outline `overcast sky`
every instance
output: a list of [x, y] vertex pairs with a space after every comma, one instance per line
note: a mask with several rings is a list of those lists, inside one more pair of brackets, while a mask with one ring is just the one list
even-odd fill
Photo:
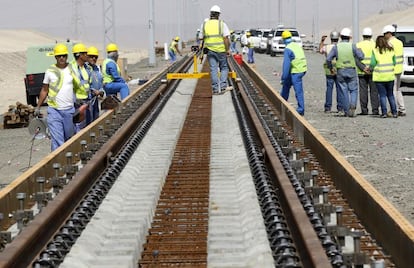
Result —
[[[216, 4], [220, 6], [222, 11], [221, 18], [225, 20], [231, 29], [245, 29], [251, 27], [266, 27], [273, 28], [279, 23], [289, 26], [296, 26], [301, 32], [309, 37], [317, 30], [332, 29], [340, 29], [346, 26], [352, 26], [352, 2], [359, 2], [359, 17], [362, 19], [372, 14], [400, 9], [407, 5], [412, 5], [414, 0], [349, 0], [345, 1], [339, 0], [226, 0], [219, 1], [201, 0], [153, 0], [155, 4], [155, 40], [161, 43], [170, 41], [174, 36], [179, 35], [185, 40], [193, 37], [197, 29], [205, 18], [209, 16], [209, 10], [212, 5]], [[39, 30], [63, 39], [67, 38], [85, 40], [89, 42], [103, 43], [103, 23], [104, 19], [103, 4], [106, 0], [37, 0], [33, 1], [21, 0], [0, 0], [0, 28], [15, 29], [20, 28]], [[115, 0], [114, 4], [115, 16], [115, 39], [121, 45], [129, 47], [148, 47], [148, 33], [149, 5], [150, 0]]]

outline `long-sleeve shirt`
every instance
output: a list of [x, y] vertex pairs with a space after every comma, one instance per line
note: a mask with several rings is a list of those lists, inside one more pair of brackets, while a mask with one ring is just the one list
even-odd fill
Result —
[[[364, 56], [363, 52], [359, 49], [357, 48], [355, 44], [352, 44], [352, 47], [353, 53], [357, 67], [361, 69], [361, 70], [365, 69], [366, 66], [361, 62], [364, 58]], [[337, 59], [338, 57], [338, 52], [336, 44], [331, 50], [327, 56], [326, 61], [329, 70], [333, 68], [333, 64], [332, 63], [333, 59]], [[349, 42], [349, 40], [343, 40], [340, 42]]]

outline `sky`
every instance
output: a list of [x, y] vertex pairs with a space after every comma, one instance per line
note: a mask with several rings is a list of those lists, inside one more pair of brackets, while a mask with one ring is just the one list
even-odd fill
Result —
[[[210, 7], [216, 4], [221, 7], [221, 18], [234, 30], [251, 28], [256, 27], [273, 28], [280, 24], [287, 26], [295, 26], [310, 39], [318, 37], [321, 30], [332, 29], [339, 30], [347, 26], [352, 26], [353, 20], [352, 14], [353, 8], [353, 3], [358, 3], [359, 16], [360, 20], [374, 14], [390, 12], [414, 5], [414, 0], [277, 0], [217, 0], [213, 1], [207, 0], [88, 0], [38, 0], [34, 1], [20, 0], [0, 0], [0, 29], [31, 29], [40, 31], [63, 40], [67, 38], [78, 40], [98, 45], [104, 43], [104, 17], [107, 25], [115, 25], [110, 31], [110, 35], [118, 45], [130, 48], [137, 48], [149, 47], [149, 2], [154, 1], [154, 25], [155, 41], [159, 44], [168, 43], [174, 37], [179, 35], [183, 41], [192, 38], [204, 19], [208, 17]], [[113, 20], [110, 12], [104, 12], [103, 7], [104, 2], [107, 6], [112, 1], [115, 14]]]

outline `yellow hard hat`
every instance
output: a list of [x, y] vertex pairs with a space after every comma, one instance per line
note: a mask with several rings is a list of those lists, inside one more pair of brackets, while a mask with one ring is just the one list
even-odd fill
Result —
[[107, 52], [111, 52], [118, 51], [118, 48], [116, 44], [112, 43], [111, 43], [109, 44], [108, 44], [106, 48]]
[[84, 53], [82, 52], [86, 53], [87, 51], [87, 49], [85, 45], [81, 43], [78, 43], [74, 45], [72, 51], [74, 54], [79, 53]]
[[95, 56], [99, 56], [99, 53], [97, 48], [93, 46], [92, 46], [88, 48], [87, 53], [88, 55]]
[[174, 40], [177, 41], [181, 40], [180, 39], [177, 35]]
[[246, 36], [251, 36], [251, 34], [248, 30], [246, 33]]
[[64, 44], [57, 44], [56, 46], [55, 44], [54, 51], [54, 55], [56, 56], [63, 55], [67, 55], [68, 53], [68, 49], [66, 45]]
[[282, 32], [282, 37], [283, 39], [287, 39], [292, 37], [292, 35], [290, 31], [285, 30], [285, 31]]

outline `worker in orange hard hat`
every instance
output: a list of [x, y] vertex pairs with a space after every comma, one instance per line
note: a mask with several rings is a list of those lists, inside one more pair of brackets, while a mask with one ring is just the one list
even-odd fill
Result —
[[171, 63], [175, 62], [177, 58], [176, 55], [177, 53], [180, 54], [181, 57], [182, 55], [180, 51], [178, 46], [180, 39], [177, 35], [172, 41], [170, 44], [169, 49], [169, 55], [170, 61]]
[[121, 76], [121, 72], [120, 68], [117, 63], [118, 57], [119, 57], [117, 44], [112, 43], [108, 44], [106, 49], [107, 53], [107, 58], [103, 61], [102, 66], [103, 81], [104, 85], [104, 89], [107, 95], [115, 95], [120, 94], [121, 100], [125, 99], [130, 93], [129, 88], [125, 80]]

